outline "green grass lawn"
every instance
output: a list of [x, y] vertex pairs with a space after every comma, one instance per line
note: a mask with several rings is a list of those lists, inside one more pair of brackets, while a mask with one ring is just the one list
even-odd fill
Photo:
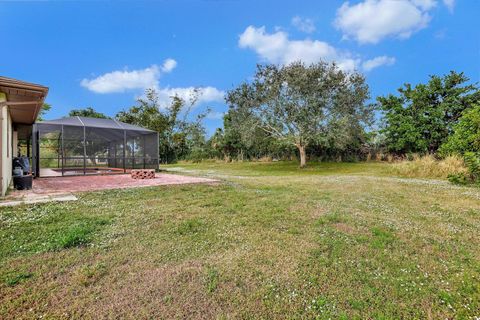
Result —
[[233, 318], [346, 319], [477, 319], [480, 315], [480, 189], [454, 186], [445, 181], [394, 177], [386, 163], [313, 164], [301, 171], [295, 163], [238, 163], [228, 164], [209, 162], [199, 164], [178, 164], [164, 167], [184, 174], [217, 177], [222, 181], [215, 185], [192, 185], [104, 191], [80, 194], [79, 201], [0, 209], [0, 318], [133, 318], [137, 319], [180, 318], [228, 319]]

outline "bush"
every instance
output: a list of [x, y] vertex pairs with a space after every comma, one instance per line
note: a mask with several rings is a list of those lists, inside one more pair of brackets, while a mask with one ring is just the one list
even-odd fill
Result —
[[480, 177], [480, 153], [469, 152], [465, 152], [464, 159], [468, 169], [472, 181], [479, 181]]
[[448, 177], [448, 179], [451, 183], [459, 185], [466, 185], [469, 183], [468, 176], [468, 175], [464, 173], [460, 173], [458, 174], [450, 174]]
[[454, 127], [454, 133], [448, 137], [448, 140], [439, 148], [440, 154], [445, 155], [457, 153], [458, 154], [464, 154], [467, 152], [480, 152], [480, 106], [476, 106], [472, 108], [464, 111], [458, 122]]
[[449, 175], [448, 180], [453, 183], [462, 185], [471, 184], [480, 184], [480, 153], [466, 152], [464, 156], [464, 161], [467, 168], [467, 172], [459, 174], [453, 174]]
[[436, 159], [433, 155], [427, 155], [423, 156], [413, 155], [411, 161], [406, 160], [399, 162], [393, 164], [393, 171], [397, 174], [409, 177], [432, 178], [449, 178], [449, 176], [465, 174], [468, 174], [468, 170], [465, 165], [464, 161], [461, 157], [456, 155], [450, 156], [440, 160]]

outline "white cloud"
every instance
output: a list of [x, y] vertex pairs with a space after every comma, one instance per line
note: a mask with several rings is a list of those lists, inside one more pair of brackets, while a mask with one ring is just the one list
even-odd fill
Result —
[[415, 5], [419, 7], [423, 10], [427, 11], [435, 7], [437, 4], [436, 0], [412, 0], [412, 1]]
[[138, 70], [126, 70], [109, 72], [92, 79], [82, 79], [81, 85], [91, 91], [104, 94], [107, 93], [124, 92], [128, 90], [143, 90], [151, 88], [155, 89], [158, 93], [159, 100], [162, 107], [169, 105], [172, 97], [176, 95], [185, 100], [190, 102], [196, 91], [198, 95], [196, 104], [211, 102], [220, 102], [224, 101], [224, 92], [214, 87], [209, 86], [201, 87], [181, 87], [173, 88], [160, 86], [159, 80], [162, 73], [166, 73], [170, 72], [176, 67], [177, 63], [174, 59], [166, 59], [161, 66], [153, 65], [147, 68]]
[[198, 95], [197, 99], [196, 104], [199, 104], [213, 102], [223, 102], [224, 100], [225, 92], [222, 91], [214, 87], [208, 86], [204, 87], [188, 87], [166, 88], [158, 88], [159, 101], [162, 107], [165, 107], [169, 105], [173, 96], [177, 96], [183, 99], [188, 102], [194, 97], [196, 91]]
[[455, 6], [455, 2], [457, 1], [454, 0], [443, 0], [444, 5], [448, 8], [450, 12], [453, 12]]
[[363, 60], [350, 52], [338, 50], [324, 41], [307, 39], [303, 40], [290, 40], [287, 33], [283, 31], [277, 31], [273, 33], [267, 33], [264, 26], [257, 28], [253, 26], [248, 26], [240, 36], [239, 43], [240, 47], [254, 50], [261, 59], [269, 63], [280, 64], [286, 64], [297, 61], [301, 61], [307, 64], [315, 63], [321, 60], [336, 62], [340, 69], [346, 71], [351, 71], [362, 68], [365, 72], [384, 65], [391, 65], [395, 63], [395, 58], [386, 56], [381, 56], [368, 60]]
[[381, 56], [368, 60], [364, 61], [362, 64], [362, 68], [366, 71], [370, 71], [380, 66], [387, 65], [393, 65], [395, 62], [395, 58], [386, 56]]
[[145, 69], [128, 71], [128, 70], [110, 72], [93, 79], [83, 79], [80, 85], [92, 91], [98, 93], [106, 93], [123, 92], [127, 90], [138, 89], [146, 89], [155, 86], [158, 82], [160, 74], [160, 70], [157, 65], [153, 65]]
[[317, 62], [321, 60], [333, 61], [337, 62], [340, 68], [347, 71], [353, 70], [359, 63], [359, 59], [354, 58], [347, 52], [341, 52], [325, 42], [317, 40], [312, 40], [308, 39], [302, 40], [290, 40], [287, 33], [283, 31], [279, 31], [272, 33], [266, 32], [265, 27], [260, 27], [248, 26], [240, 36], [238, 45], [242, 48], [252, 49], [259, 55], [262, 60], [272, 63], [279, 64], [287, 64], [296, 61], [302, 61], [308, 64]]
[[170, 58], [165, 60], [162, 66], [162, 71], [166, 73], [170, 72], [177, 66], [177, 62], [173, 59]]
[[128, 90], [152, 88], [158, 86], [159, 79], [162, 73], [167, 73], [172, 71], [176, 67], [177, 63], [175, 60], [170, 58], [165, 60], [161, 67], [155, 64], [144, 69], [136, 70], [129, 70], [127, 69], [109, 72], [92, 79], [86, 79], [81, 80], [81, 85], [91, 91], [98, 93], [108, 93], [123, 92]]
[[352, 38], [361, 43], [376, 43], [387, 37], [409, 38], [414, 33], [426, 27], [431, 19], [428, 11], [432, 9], [436, 4], [436, 0], [366, 0], [352, 6], [347, 1], [338, 9], [335, 22], [335, 26], [343, 32], [345, 38]]
[[300, 31], [307, 33], [313, 33], [316, 29], [316, 28], [312, 19], [307, 18], [303, 18], [299, 16], [294, 16], [296, 17], [293, 17], [291, 22], [293, 26], [297, 28]]

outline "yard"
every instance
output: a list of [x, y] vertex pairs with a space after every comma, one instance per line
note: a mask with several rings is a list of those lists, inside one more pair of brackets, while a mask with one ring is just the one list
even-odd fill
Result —
[[394, 176], [387, 163], [312, 163], [305, 169], [298, 169], [298, 163], [221, 163], [207, 162], [199, 164], [177, 164], [166, 167], [185, 174], [222, 179], [221, 183], [213, 185], [164, 186], [80, 193], [79, 201], [0, 209], [0, 318], [150, 318], [227, 319], [231, 318], [406, 319], [478, 319], [480, 312], [480, 188], [454, 186], [443, 180], [414, 179]]

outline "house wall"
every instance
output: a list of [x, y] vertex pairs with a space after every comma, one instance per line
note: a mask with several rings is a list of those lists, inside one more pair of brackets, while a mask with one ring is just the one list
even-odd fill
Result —
[[[0, 181], [1, 179], [0, 188], [0, 196], [4, 196], [6, 192], [11, 181], [12, 175], [12, 158], [13, 154], [12, 143], [13, 136], [12, 127], [12, 122], [8, 108], [8, 106], [0, 104], [0, 137], [1, 135], [0, 144]], [[0, 103], [6, 101], [6, 97], [4, 93], [0, 93]]]

